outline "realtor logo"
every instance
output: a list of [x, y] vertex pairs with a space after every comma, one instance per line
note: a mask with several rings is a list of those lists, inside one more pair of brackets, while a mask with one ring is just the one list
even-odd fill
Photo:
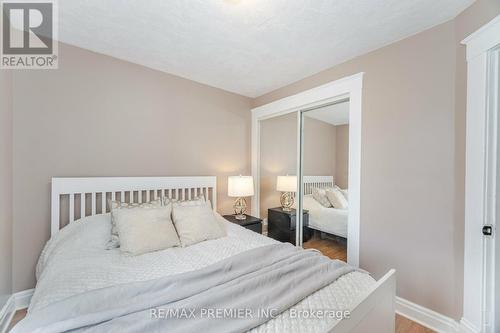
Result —
[[2, 23], [1, 60], [0, 67], [8, 69], [56, 69], [58, 65], [57, 48], [57, 34], [56, 5], [55, 0], [47, 0], [43, 1], [33, 0], [29, 1], [9, 0], [1, 1]]

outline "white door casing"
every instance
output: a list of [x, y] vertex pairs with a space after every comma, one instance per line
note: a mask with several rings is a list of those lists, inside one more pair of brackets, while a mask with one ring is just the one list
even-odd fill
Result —
[[[298, 112], [297, 123], [297, 128], [299, 132], [300, 116], [300, 110], [312, 108], [349, 98], [349, 162], [348, 179], [349, 187], [348, 246], [347, 253], [348, 263], [354, 266], [359, 266], [360, 222], [361, 159], [361, 129], [362, 107], [362, 86], [364, 73], [358, 73], [302, 92], [256, 108], [252, 109], [252, 173], [255, 183], [255, 194], [252, 200], [252, 215], [260, 216], [260, 121], [293, 112]], [[299, 174], [300, 156], [299, 150], [300, 144], [300, 135], [297, 135], [297, 175]]]
[[497, 124], [498, 104], [494, 101], [499, 92], [491, 77], [493, 49], [500, 44], [500, 15], [461, 42], [467, 46], [467, 104], [466, 127], [466, 170], [465, 193], [465, 227], [464, 260], [464, 297], [462, 325], [472, 332], [481, 332], [488, 333], [494, 331], [492, 295], [494, 295], [494, 249], [495, 231], [492, 237], [483, 237], [481, 230], [483, 225], [490, 224], [495, 225], [496, 193], [496, 174], [498, 131]]

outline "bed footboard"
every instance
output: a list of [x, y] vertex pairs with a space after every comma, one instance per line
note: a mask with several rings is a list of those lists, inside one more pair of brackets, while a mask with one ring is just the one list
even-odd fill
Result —
[[332, 333], [363, 333], [370, 332], [395, 333], [395, 307], [396, 279], [395, 270], [393, 268], [378, 281], [354, 307], [352, 311], [349, 319], [342, 320], [329, 331]]

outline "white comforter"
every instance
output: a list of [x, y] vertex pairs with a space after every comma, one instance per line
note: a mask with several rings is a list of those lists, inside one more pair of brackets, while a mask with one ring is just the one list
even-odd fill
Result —
[[[271, 239], [228, 222], [226, 222], [228, 236], [220, 239], [202, 242], [185, 248], [173, 248], [138, 256], [128, 256], [120, 253], [119, 249], [109, 250], [105, 249], [110, 233], [110, 221], [109, 214], [85, 218], [66, 227], [48, 242], [41, 255], [37, 267], [37, 285], [28, 311], [28, 315], [49, 304], [76, 294], [121, 283], [148, 280], [197, 269], [246, 250], [276, 242]], [[375, 282], [369, 275], [358, 272], [354, 272], [344, 276], [295, 305], [294, 309], [347, 309]], [[286, 311], [279, 316], [252, 330], [258, 332], [270, 331], [277, 332], [321, 332], [333, 324], [334, 320], [309, 320], [290, 318], [290, 311]]]
[[347, 238], [348, 222], [348, 210], [344, 209], [328, 208], [323, 206], [310, 195], [304, 195], [304, 209], [308, 210], [309, 214], [309, 227], [321, 231], [331, 234]]

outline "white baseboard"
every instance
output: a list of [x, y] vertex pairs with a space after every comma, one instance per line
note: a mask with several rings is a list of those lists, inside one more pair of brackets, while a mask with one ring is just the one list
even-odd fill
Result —
[[460, 322], [434, 311], [409, 301], [400, 297], [396, 297], [396, 313], [397, 313], [407, 318], [439, 333], [479, 333], [482, 331], [473, 325], [463, 317]]
[[459, 332], [464, 333], [479, 333], [482, 331], [463, 317], [460, 322], [461, 331]]
[[453, 333], [462, 332], [460, 325], [457, 321], [432, 310], [426, 308], [402, 298], [396, 296], [396, 313], [397, 313], [409, 319], [435, 331], [441, 333]]
[[10, 297], [6, 303], [0, 311], [0, 333], [5, 333], [16, 311], [23, 309], [28, 308], [30, 301], [34, 291], [34, 289], [28, 289], [30, 290], [25, 290], [14, 294], [10, 296]]

